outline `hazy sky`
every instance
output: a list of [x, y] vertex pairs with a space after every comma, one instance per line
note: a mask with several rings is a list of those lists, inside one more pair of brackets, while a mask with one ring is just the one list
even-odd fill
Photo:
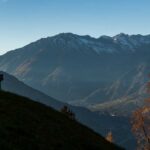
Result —
[[150, 0], [0, 0], [0, 54], [3, 54], [5, 52], [25, 45], [40, 38], [54, 35], [63, 32], [71, 32], [83, 35], [88, 34], [95, 37], [98, 37], [104, 34], [107, 35], [114, 35], [122, 32], [130, 34], [150, 34]]

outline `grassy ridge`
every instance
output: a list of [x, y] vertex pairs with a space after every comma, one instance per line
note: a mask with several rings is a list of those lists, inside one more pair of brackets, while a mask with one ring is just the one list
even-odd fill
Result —
[[30, 99], [6, 92], [0, 92], [0, 149], [5, 150], [114, 150], [121, 149], [109, 143], [103, 138], [99, 135], [95, 133], [91, 130], [75, 121], [69, 119], [62, 114], [46, 106], [36, 102], [31, 101]]

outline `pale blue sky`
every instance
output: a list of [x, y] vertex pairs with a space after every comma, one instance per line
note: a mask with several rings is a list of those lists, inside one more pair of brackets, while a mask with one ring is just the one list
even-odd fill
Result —
[[70, 32], [82, 35], [88, 34], [95, 37], [98, 37], [102, 35], [108, 35], [112, 36], [121, 32], [129, 34], [150, 34], [150, 0], [0, 0], [0, 54], [3, 54], [5, 52], [25, 45], [40, 38], [54, 35], [59, 33], [66, 32]]

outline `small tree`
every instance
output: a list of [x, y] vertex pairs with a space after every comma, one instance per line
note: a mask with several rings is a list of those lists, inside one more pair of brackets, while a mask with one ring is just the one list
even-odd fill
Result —
[[111, 144], [113, 141], [113, 136], [111, 131], [107, 134], [106, 139], [106, 140], [110, 142]]
[[70, 119], [75, 120], [75, 114], [70, 110], [68, 106], [63, 106], [60, 111], [61, 112], [70, 118]]

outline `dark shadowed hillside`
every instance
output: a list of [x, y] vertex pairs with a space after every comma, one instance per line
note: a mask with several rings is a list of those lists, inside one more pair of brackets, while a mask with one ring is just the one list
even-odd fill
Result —
[[[76, 115], [76, 119], [80, 122], [85, 125], [104, 136], [111, 130], [113, 132], [113, 136], [116, 143], [131, 150], [135, 147], [134, 140], [130, 130], [130, 125], [128, 121], [128, 118], [125, 117], [111, 116], [108, 114], [107, 115], [95, 113], [96, 112], [92, 112], [86, 108], [73, 106], [64, 103], [56, 100], [53, 98], [46, 95], [39, 91], [34, 89], [20, 81], [16, 78], [15, 77], [4, 72], [0, 71], [0, 74], [3, 74], [4, 76], [4, 81], [2, 82], [2, 86], [3, 90], [8, 91], [12, 93], [15, 93], [19, 95], [27, 97], [35, 101], [39, 102], [48, 106], [56, 109], [59, 110], [65, 105], [69, 105], [68, 106]], [[128, 147], [126, 146], [127, 144], [128, 146]], [[121, 137], [119, 136], [122, 135]]]
[[19, 96], [9, 93], [4, 92], [0, 92], [0, 148], [4, 150], [4, 149], [9, 150], [63, 150], [103, 150], [117, 150], [121, 149], [109, 143], [99, 135], [95, 133], [91, 130], [75, 121], [69, 119], [62, 114], [56, 111], [41, 104], [32, 101], [24, 97]]

